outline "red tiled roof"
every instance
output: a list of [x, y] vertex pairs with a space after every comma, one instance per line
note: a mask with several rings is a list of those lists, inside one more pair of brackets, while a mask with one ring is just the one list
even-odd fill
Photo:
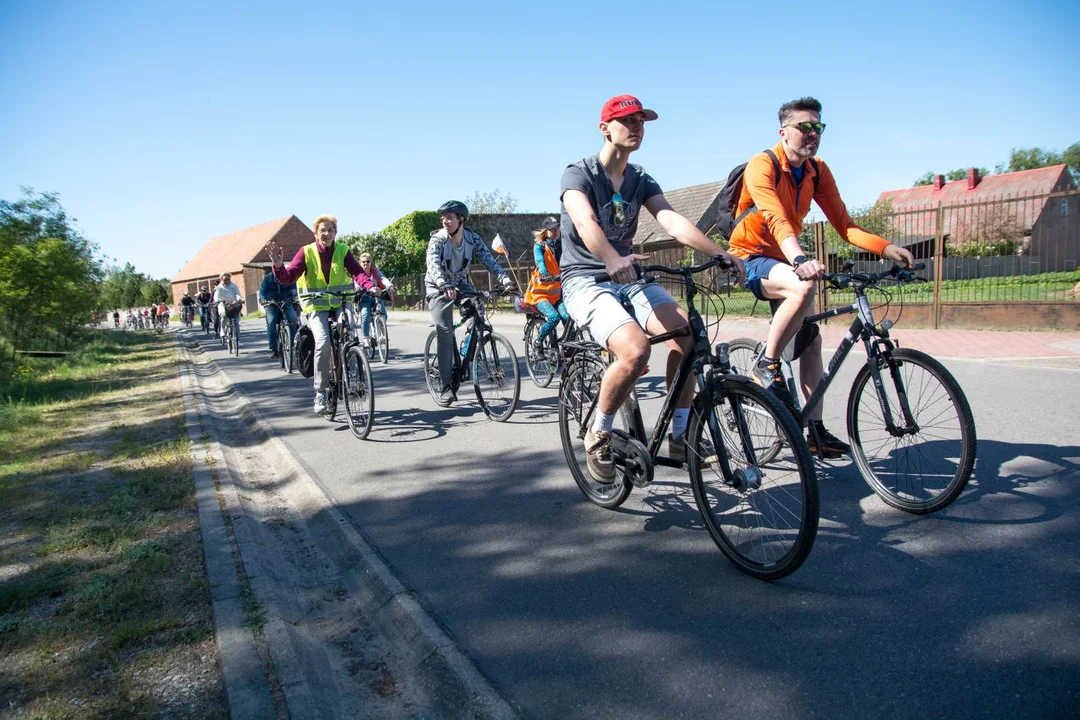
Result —
[[245, 263], [270, 260], [262, 249], [273, 238], [285, 251], [287, 261], [300, 247], [313, 239], [311, 230], [295, 216], [286, 217], [215, 238], [207, 242], [170, 282], [175, 283], [215, 276], [223, 272], [239, 273]]
[[[1029, 232], [1039, 217], [1046, 202], [1041, 196], [1075, 187], [1065, 164], [982, 177], [973, 189], [968, 189], [968, 179], [946, 182], [939, 190], [930, 185], [881, 192], [877, 202], [891, 201], [896, 232], [902, 245], [905, 238], [918, 239], [935, 235], [937, 213], [930, 211], [940, 205], [945, 208], [943, 233], [958, 238], [974, 228], [1005, 224], [1016, 227], [1019, 232]], [[1030, 200], [1016, 200], [1019, 198], [1034, 198]]]

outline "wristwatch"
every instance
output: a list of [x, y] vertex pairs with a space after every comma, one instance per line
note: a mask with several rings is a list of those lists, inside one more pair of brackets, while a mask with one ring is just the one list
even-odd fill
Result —
[[793, 270], [798, 268], [801, 264], [805, 263], [809, 259], [804, 255], [798, 255], [792, 262], [792, 266]]

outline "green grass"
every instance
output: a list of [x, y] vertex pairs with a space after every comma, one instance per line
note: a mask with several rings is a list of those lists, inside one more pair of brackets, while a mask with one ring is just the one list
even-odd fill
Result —
[[[119, 717], [160, 714], [151, 678], [184, 672], [184, 659], [215, 656], [208, 588], [203, 568], [189, 449], [176, 370], [177, 352], [169, 335], [101, 333], [64, 360], [30, 359], [0, 381], [0, 525], [8, 529], [7, 541], [0, 549], [0, 567], [9, 569], [0, 585], [0, 676], [12, 679], [5, 687], [5, 711], [30, 717], [70, 716], [76, 704], [81, 715]], [[200, 669], [188, 679], [198, 687], [196, 716], [223, 717], [227, 710], [216, 670], [208, 675]]]

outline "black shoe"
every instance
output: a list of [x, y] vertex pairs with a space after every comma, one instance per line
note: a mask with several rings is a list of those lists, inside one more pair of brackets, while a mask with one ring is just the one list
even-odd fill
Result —
[[456, 395], [450, 386], [444, 388], [439, 391], [439, 400], [441, 403], [448, 404], [457, 400]]
[[[826, 430], [823, 424], [817, 423], [807, 434], [807, 441], [810, 452], [814, 454], [819, 454], [817, 440], [820, 439], [821, 443], [821, 455], [826, 458], [834, 459], [851, 452], [850, 446], [839, 439]], [[815, 428], [817, 437], [815, 438]]]
[[781, 368], [779, 360], [766, 361], [763, 357], [752, 369], [749, 375], [752, 380], [767, 390], [783, 404], [797, 420], [799, 415], [795, 407], [794, 402], [788, 390]]

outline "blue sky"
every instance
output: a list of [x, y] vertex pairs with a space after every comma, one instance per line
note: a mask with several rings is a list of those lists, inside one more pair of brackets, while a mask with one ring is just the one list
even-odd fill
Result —
[[173, 276], [207, 239], [294, 213], [307, 223], [323, 211], [338, 215], [342, 232], [378, 230], [408, 212], [496, 188], [516, 196], [523, 211], [557, 210], [561, 168], [599, 149], [598, 114], [605, 98], [631, 92], [660, 114], [633, 158], [669, 189], [726, 178], [731, 167], [776, 141], [776, 109], [786, 100], [809, 94], [821, 99], [828, 128], [820, 148], [849, 206], [870, 204], [880, 191], [907, 186], [926, 171], [1002, 163], [1013, 146], [1063, 149], [1080, 139], [1080, 69], [1075, 48], [1080, 2], [888, 2], [718, 3], [712, 2], [380, 3], [188, 2], [184, 3], [9, 1], [0, 4], [0, 198], [14, 200], [22, 185], [60, 193], [62, 204], [105, 255], [157, 276]]

